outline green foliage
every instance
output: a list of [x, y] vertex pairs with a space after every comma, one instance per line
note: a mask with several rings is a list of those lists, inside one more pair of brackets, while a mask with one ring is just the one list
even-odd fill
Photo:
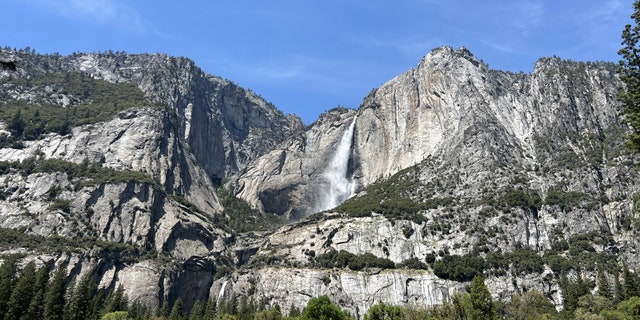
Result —
[[8, 123], [7, 127], [14, 137], [18, 139], [32, 140], [41, 138], [44, 134], [52, 132], [64, 135], [70, 133], [70, 127], [107, 121], [119, 112], [128, 108], [144, 106], [146, 103], [142, 92], [134, 83], [111, 83], [107, 81], [95, 79], [82, 73], [76, 72], [66, 73], [44, 73], [38, 74], [29, 79], [13, 77], [5, 77], [0, 80], [0, 86], [7, 84], [32, 87], [44, 91], [44, 87], [48, 87], [57, 92], [60, 97], [64, 95], [71, 96], [71, 106], [64, 107], [43, 101], [36, 104], [31, 104], [25, 100], [5, 100], [3, 106], [0, 110], [0, 121]]
[[572, 265], [569, 260], [557, 254], [553, 253], [554, 254], [549, 254], [544, 256], [544, 260], [546, 264], [550, 267], [553, 272], [557, 274], [564, 274], [572, 269]]
[[[3, 263], [0, 267], [0, 317], [6, 313], [8, 307], [7, 305], [12, 293], [14, 287], [16, 282], [15, 276], [17, 272], [17, 264], [19, 260], [19, 256], [14, 255], [6, 257]], [[2, 239], [0, 237], [0, 243], [2, 243]]]
[[429, 269], [429, 265], [421, 261], [417, 258], [410, 258], [410, 259], [403, 261], [400, 265], [400, 267], [402, 267], [410, 269], [420, 269], [425, 270]]
[[18, 319], [22, 319], [27, 310], [24, 306], [29, 306], [34, 294], [33, 289], [35, 282], [36, 273], [35, 263], [31, 260], [22, 271], [16, 284], [12, 291], [10, 298], [7, 304], [7, 310], [4, 318], [5, 320]]
[[333, 304], [327, 296], [319, 296], [310, 300], [304, 310], [302, 311], [301, 320], [347, 320], [348, 318], [344, 312], [337, 306]]
[[565, 211], [572, 208], [576, 207], [583, 201], [587, 201], [590, 197], [586, 194], [582, 193], [573, 191], [567, 192], [562, 190], [558, 188], [552, 188], [548, 190], [544, 203], [545, 205], [554, 206], [559, 206], [561, 210]]
[[83, 180], [78, 185], [85, 186], [106, 183], [125, 183], [130, 182], [149, 183], [160, 190], [160, 185], [155, 179], [139, 171], [127, 170], [119, 170], [103, 167], [97, 164], [85, 162], [79, 164], [63, 160], [51, 158], [52, 159], [42, 159], [28, 158], [20, 162], [0, 162], [0, 168], [10, 168], [19, 172], [25, 175], [36, 173], [52, 173], [59, 172], [66, 173], [70, 179], [78, 178]]
[[171, 320], [183, 320], [185, 319], [183, 307], [182, 298], [178, 298], [174, 303], [172, 308], [168, 319]]
[[231, 229], [239, 233], [253, 231], [262, 231], [273, 230], [286, 222], [277, 215], [269, 213], [261, 214], [258, 210], [254, 209], [245, 201], [235, 196], [223, 187], [217, 188], [217, 194], [223, 207], [224, 207], [225, 213], [229, 218], [228, 225]]
[[509, 259], [513, 264], [513, 271], [517, 274], [521, 275], [533, 273], [542, 273], [544, 270], [544, 263], [542, 258], [538, 255], [536, 251], [528, 247], [518, 248], [509, 254]]
[[155, 252], [149, 251], [145, 248], [122, 243], [98, 240], [94, 237], [87, 237], [69, 238], [58, 236], [52, 236], [46, 237], [26, 233], [24, 229], [17, 229], [0, 228], [0, 248], [5, 249], [20, 247], [38, 251], [44, 253], [67, 252], [78, 252], [82, 250], [94, 249], [99, 256], [113, 262], [133, 262], [138, 261], [148, 255], [155, 255]]
[[102, 316], [101, 320], [125, 320], [129, 319], [128, 316], [128, 312], [126, 311], [117, 311], [113, 312], [110, 312], [106, 313]]
[[396, 306], [388, 305], [382, 302], [381, 302], [370, 307], [364, 317], [364, 320], [404, 320], [405, 318], [403, 308]]
[[510, 301], [504, 306], [504, 313], [507, 319], [522, 320], [530, 320], [551, 318], [555, 318], [557, 314], [555, 307], [548, 298], [544, 296], [541, 292], [535, 290], [531, 290], [521, 294], [519, 294], [512, 296]]
[[90, 308], [92, 299], [94, 296], [97, 290], [95, 281], [92, 274], [88, 272], [80, 279], [69, 302], [68, 310], [66, 312], [67, 316], [65, 320], [79, 320], [90, 319], [93, 310]]
[[254, 315], [253, 319], [256, 320], [279, 320], [283, 319], [281, 312], [278, 308], [269, 308], [269, 309], [261, 311], [256, 312]]
[[582, 277], [578, 274], [577, 278], [573, 280], [568, 279], [564, 276], [559, 279], [559, 284], [562, 290], [564, 309], [569, 312], [573, 312], [577, 309], [579, 300], [582, 296], [589, 294], [590, 290], [590, 284], [584, 281]]
[[529, 210], [537, 213], [542, 204], [542, 200], [536, 191], [532, 190], [513, 189], [507, 192], [500, 198], [499, 202], [505, 209], [510, 208], [521, 208], [525, 210]]
[[414, 199], [419, 199], [424, 198], [420, 192], [425, 188], [419, 180], [419, 166], [414, 166], [399, 172], [387, 179], [373, 184], [367, 187], [362, 195], [355, 197], [349, 199], [336, 208], [337, 211], [345, 213], [350, 216], [357, 217], [370, 216], [373, 212], [384, 215], [388, 219], [393, 221], [398, 220], [408, 220], [413, 221], [419, 224], [427, 220], [420, 212], [431, 209], [450, 206], [455, 203], [455, 199], [451, 197], [440, 198], [436, 197], [419, 201]]
[[475, 277], [482, 274], [486, 266], [486, 262], [482, 257], [469, 255], [460, 256], [456, 255], [447, 255], [435, 262], [433, 268], [435, 275], [441, 278], [446, 279], [463, 282], [470, 281]]
[[636, 296], [640, 296], [640, 279], [636, 273], [630, 271], [628, 267], [624, 264], [623, 271], [623, 285], [621, 294], [623, 295], [621, 300], [627, 299]]
[[632, 319], [640, 319], [640, 297], [635, 296], [630, 298], [619, 303], [616, 310], [620, 313]]
[[371, 268], [392, 269], [396, 267], [392, 260], [384, 258], [380, 258], [370, 253], [366, 253], [362, 255], [356, 255], [343, 250], [339, 251], [331, 249], [331, 250], [323, 254], [316, 256], [315, 260], [317, 265], [324, 268], [348, 268], [355, 271]]
[[127, 303], [128, 300], [124, 293], [124, 288], [120, 285], [111, 296], [108, 297], [106, 302], [105, 312], [110, 312], [127, 311], [128, 308]]
[[66, 300], [65, 296], [66, 276], [66, 266], [59, 266], [55, 272], [53, 278], [46, 291], [44, 310], [44, 318], [50, 320], [63, 320], [64, 308]]
[[489, 291], [484, 283], [484, 278], [481, 276], [475, 276], [472, 281], [470, 292], [470, 300], [472, 308], [471, 317], [472, 320], [486, 320], [494, 318], [493, 302]]
[[44, 309], [45, 295], [47, 287], [49, 280], [49, 265], [44, 265], [37, 271], [33, 288], [33, 296], [30, 302], [25, 319], [43, 319], [44, 315]]
[[621, 56], [619, 72], [620, 78], [625, 84], [618, 97], [622, 104], [623, 111], [626, 116], [625, 119], [632, 129], [632, 133], [629, 136], [630, 145], [635, 152], [640, 151], [640, 47], [639, 43], [640, 37], [640, 1], [634, 1], [634, 11], [631, 17], [633, 20], [633, 25], [628, 23], [622, 33], [622, 48], [617, 52]]

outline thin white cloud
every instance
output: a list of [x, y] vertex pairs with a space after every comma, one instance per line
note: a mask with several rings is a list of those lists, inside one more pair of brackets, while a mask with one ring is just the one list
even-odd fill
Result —
[[436, 47], [440, 46], [444, 43], [436, 38], [431, 39], [414, 36], [394, 39], [386, 39], [370, 36], [355, 36], [350, 38], [346, 41], [368, 48], [388, 48], [400, 52], [404, 57], [414, 58], [423, 56]]
[[545, 9], [541, 3], [532, 1], [526, 1], [522, 2], [517, 2], [518, 7], [515, 11], [518, 13], [513, 21], [513, 26], [518, 29], [522, 36], [528, 36], [532, 29], [537, 28], [540, 24], [545, 13]]
[[[204, 61], [215, 74], [222, 75], [240, 83], [242, 85], [250, 83], [275, 84], [286, 87], [307, 87], [311, 85], [314, 91], [332, 94], [350, 89], [358, 89], [360, 84], [352, 81], [354, 76], [358, 78], [361, 74], [353, 75], [354, 66], [358, 63], [341, 60], [333, 60], [298, 54], [289, 54], [282, 57], [267, 58], [260, 61], [243, 59], [221, 55], [215, 57], [211, 55]], [[362, 68], [356, 65], [355, 69]]]
[[146, 33], [149, 31], [138, 12], [123, 2], [112, 0], [28, 0], [27, 2], [32, 6], [66, 18], [86, 22], [110, 26], [119, 29], [140, 34]]

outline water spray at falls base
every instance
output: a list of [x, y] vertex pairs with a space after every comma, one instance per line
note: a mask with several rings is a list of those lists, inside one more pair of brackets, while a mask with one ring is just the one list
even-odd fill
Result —
[[334, 154], [321, 176], [324, 181], [323, 186], [326, 187], [319, 191], [319, 200], [314, 208], [316, 212], [324, 211], [336, 207], [354, 194], [356, 185], [349, 173], [349, 161], [351, 156], [353, 136], [356, 122], [355, 116], [347, 130], [343, 134], [338, 144]]

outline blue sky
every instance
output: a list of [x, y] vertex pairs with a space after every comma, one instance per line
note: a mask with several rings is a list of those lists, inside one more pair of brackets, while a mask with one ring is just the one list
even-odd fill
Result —
[[630, 21], [633, 0], [485, 0], [322, 0], [225, 0], [3, 0], [3, 17], [0, 21], [0, 45], [21, 48], [28, 46], [40, 53], [93, 52], [111, 50], [132, 53], [164, 53], [191, 58], [206, 72], [229, 79], [258, 93], [285, 112], [298, 114], [307, 123], [313, 122], [320, 113], [339, 105], [356, 109], [369, 91], [414, 66], [433, 48], [444, 45], [456, 47], [464, 46], [495, 69], [530, 72], [537, 58], [556, 55], [566, 59], [589, 61], [617, 61], [621, 30]]

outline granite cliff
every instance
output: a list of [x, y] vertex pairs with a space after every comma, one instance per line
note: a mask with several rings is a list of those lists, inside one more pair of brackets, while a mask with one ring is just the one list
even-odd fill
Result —
[[[284, 142], [275, 150], [252, 163], [239, 176], [238, 195], [263, 210], [287, 214], [305, 209], [313, 213], [313, 201], [300, 201], [315, 193], [313, 181], [321, 178], [329, 158], [316, 150], [334, 150], [340, 135], [355, 120], [348, 175], [356, 183], [357, 195], [329, 213], [314, 216], [275, 232], [257, 252], [254, 270], [232, 278], [241, 295], [249, 289], [282, 305], [299, 305], [306, 297], [327, 293], [360, 317], [375, 301], [426, 306], [450, 299], [449, 291], [456, 283], [443, 283], [441, 278], [460, 281], [465, 277], [445, 268], [439, 261], [455, 266], [467, 264], [472, 257], [481, 257], [480, 272], [488, 276], [488, 286], [497, 298], [508, 299], [512, 294], [532, 288], [542, 291], [560, 307], [562, 300], [561, 276], [595, 278], [595, 269], [602, 268], [611, 280], [622, 262], [637, 266], [637, 215], [633, 198], [639, 188], [633, 156], [626, 150], [624, 139], [626, 128], [617, 109], [616, 95], [620, 86], [613, 64], [566, 61], [555, 57], [538, 60], [532, 74], [517, 74], [493, 70], [466, 50], [443, 47], [430, 52], [415, 68], [387, 82], [367, 96], [357, 111], [333, 110], [322, 116], [305, 134]], [[333, 257], [344, 250], [343, 259], [370, 255], [393, 262], [399, 268], [417, 263], [426, 270], [374, 268], [373, 274], [319, 263], [318, 257]], [[286, 273], [294, 285], [251, 286], [246, 283], [262, 283], [275, 277], [274, 273]], [[316, 139], [315, 130], [336, 134], [329, 140]], [[559, 261], [573, 266], [567, 269], [557, 265]]]
[[[188, 59], [156, 55], [99, 54], [39, 55], [22, 51], [2, 51], [17, 62], [17, 72], [0, 72], [0, 98], [3, 110], [0, 156], [0, 227], [3, 232], [19, 231], [23, 245], [3, 245], [2, 253], [22, 253], [26, 259], [69, 264], [71, 276], [93, 271], [103, 288], [123, 284], [128, 295], [152, 307], [182, 298], [188, 308], [196, 300], [214, 296], [223, 301], [244, 296], [273, 305], [303, 307], [310, 297], [325, 294], [359, 318], [375, 302], [422, 306], [440, 304], [465, 287], [471, 275], [484, 274], [495, 298], [506, 299], [512, 294], [536, 287], [560, 307], [563, 297], [562, 277], [595, 279], [599, 269], [612, 284], [623, 263], [637, 269], [638, 224], [634, 198], [639, 188], [634, 156], [624, 147], [625, 126], [617, 109], [618, 81], [613, 64], [565, 61], [555, 57], [540, 59], [531, 74], [494, 71], [464, 48], [441, 47], [426, 55], [417, 66], [372, 91], [357, 110], [339, 108], [328, 111], [305, 129], [297, 117], [283, 114], [262, 98], [226, 80], [205, 74]], [[232, 220], [251, 226], [272, 218], [290, 222], [279, 229], [241, 233], [233, 228]], [[44, 118], [38, 108], [67, 111], [63, 125], [32, 128]], [[92, 106], [98, 106], [108, 114], [98, 119]], [[51, 244], [52, 239], [64, 239], [63, 246]], [[127, 91], [126, 99], [112, 100]]]

